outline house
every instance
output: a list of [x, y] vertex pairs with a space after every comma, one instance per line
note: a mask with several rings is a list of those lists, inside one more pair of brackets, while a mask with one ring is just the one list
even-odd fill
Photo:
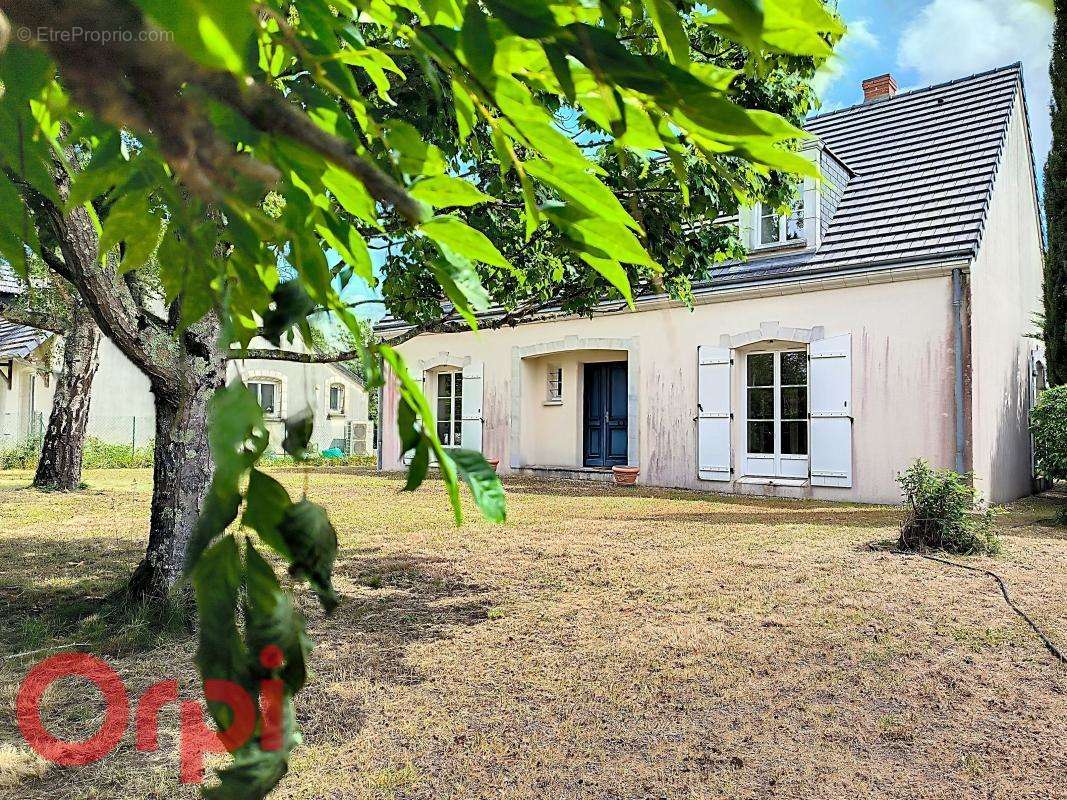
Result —
[[[229, 379], [241, 378], [255, 393], [266, 412], [272, 452], [281, 452], [285, 418], [309, 406], [314, 412], [313, 444], [318, 451], [336, 447], [351, 455], [368, 455], [374, 452], [373, 424], [368, 420], [368, 396], [359, 377], [341, 364], [308, 365], [286, 361], [236, 360], [229, 364]], [[63, 363], [57, 352], [61, 342], [52, 334], [0, 319], [0, 450], [9, 449], [33, 437], [42, 435], [50, 412], [58, 368]], [[154, 436], [154, 408], [148, 380], [106, 337], [100, 343], [99, 368], [93, 382], [88, 435], [113, 443], [144, 448]], [[254, 347], [270, 347], [265, 341], [255, 341]], [[0, 273], [0, 292], [4, 291], [4, 277]], [[8, 280], [9, 294], [18, 288]]]
[[[859, 502], [898, 502], [897, 473], [917, 458], [973, 474], [977, 487], [994, 503], [1031, 493], [1031, 449], [1027, 425], [1032, 365], [1040, 358], [1031, 320], [1041, 309], [1042, 236], [1021, 68], [1017, 65], [902, 94], [890, 75], [864, 82], [864, 103], [811, 118], [803, 153], [818, 165], [822, 178], [807, 180], [791, 217], [757, 205], [724, 222], [739, 225], [751, 252], [746, 261], [725, 265], [709, 283], [695, 287], [693, 309], [660, 297], [641, 297], [634, 312], [608, 304], [593, 318], [559, 317], [500, 331], [423, 335], [400, 347], [409, 367], [423, 379], [444, 444], [478, 449], [500, 461], [500, 472], [608, 480], [612, 465], [638, 466], [641, 483], [656, 486]], [[397, 430], [384, 428], [379, 459], [385, 469], [403, 468]], [[398, 395], [394, 380], [383, 391], [382, 420], [395, 419]], [[403, 327], [386, 320], [385, 333]]]

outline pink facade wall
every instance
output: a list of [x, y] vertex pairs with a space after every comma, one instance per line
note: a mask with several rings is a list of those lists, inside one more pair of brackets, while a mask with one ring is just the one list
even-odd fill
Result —
[[[484, 453], [501, 461], [501, 472], [508, 472], [510, 463], [530, 463], [530, 453], [515, 453], [510, 428], [515, 409], [513, 401], [515, 366], [519, 350], [562, 341], [631, 341], [637, 387], [638, 460], [643, 484], [715, 491], [741, 490], [746, 487], [700, 481], [697, 474], [697, 346], [719, 346], [722, 335], [739, 335], [772, 320], [787, 328], [824, 328], [826, 337], [852, 333], [854, 426], [854, 481], [852, 489], [806, 488], [800, 495], [857, 502], [898, 502], [896, 473], [920, 456], [939, 466], [952, 467], [954, 455], [954, 424], [951, 281], [946, 273], [935, 277], [707, 303], [690, 310], [678, 307], [526, 325], [507, 330], [419, 337], [400, 348], [412, 370], [445, 352], [458, 358], [473, 357], [484, 362]], [[386, 390], [383, 411], [383, 460], [385, 469], [402, 469], [395, 427], [395, 388]], [[529, 450], [531, 397], [518, 401], [525, 409], [520, 447]], [[570, 424], [537, 428], [535, 436], [577, 436]], [[740, 412], [734, 425], [735, 465], [743, 436]], [[580, 408], [552, 410], [577, 417]], [[734, 387], [741, 386], [742, 375], [734, 375]], [[543, 392], [538, 382], [529, 391]]]

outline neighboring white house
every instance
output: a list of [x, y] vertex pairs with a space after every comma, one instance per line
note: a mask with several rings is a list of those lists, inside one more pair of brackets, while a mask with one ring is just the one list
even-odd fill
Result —
[[[604, 479], [613, 465], [640, 466], [640, 481], [649, 485], [862, 502], [897, 502], [896, 474], [916, 458], [974, 473], [977, 487], [995, 503], [1031, 492], [1031, 450], [1027, 419], [1039, 345], [1028, 336], [1041, 306], [1042, 243], [1033, 160], [1019, 65], [900, 95], [889, 75], [865, 82], [865, 103], [809, 119], [807, 130], [816, 137], [802, 151], [819, 165], [823, 179], [806, 181], [801, 204], [790, 219], [756, 206], [724, 224], [738, 224], [752, 251], [747, 262], [725, 265], [711, 282], [694, 288], [694, 310], [659, 296], [642, 298], [633, 312], [606, 305], [594, 319], [565, 317], [492, 332], [424, 335], [400, 346], [409, 366], [421, 374], [445, 444], [480, 449], [500, 462], [501, 472]], [[384, 425], [379, 459], [386, 470], [403, 467], [396, 425]], [[399, 395], [393, 379], [383, 393], [381, 420], [394, 420]], [[401, 330], [402, 324], [386, 322], [379, 330]]]
[[[281, 452], [285, 418], [309, 406], [314, 412], [313, 441], [317, 450], [336, 448], [353, 455], [368, 455], [374, 452], [373, 426], [368, 420], [368, 396], [361, 382], [352, 371], [340, 365], [310, 365], [281, 361], [250, 360], [230, 362], [229, 379], [239, 378], [254, 390], [266, 412], [272, 451]], [[0, 449], [10, 447], [42, 432], [51, 409], [57, 367], [63, 363], [54, 350], [61, 345], [56, 336], [0, 319]], [[148, 379], [105, 337], [100, 344], [100, 366], [93, 383], [88, 434], [107, 441], [143, 448], [154, 436], [155, 413]], [[252, 347], [270, 347], [266, 342], [257, 340]]]

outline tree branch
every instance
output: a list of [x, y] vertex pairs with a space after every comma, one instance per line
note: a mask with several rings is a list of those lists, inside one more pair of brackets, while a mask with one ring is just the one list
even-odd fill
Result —
[[18, 324], [61, 335], [66, 335], [70, 321], [55, 315], [23, 307], [17, 305], [3, 304], [0, 308], [0, 318]]
[[[271, 87], [250, 81], [243, 86], [229, 73], [209, 71], [190, 59], [174, 43], [162, 40], [133, 4], [107, 0], [4, 0], [3, 12], [19, 31], [19, 39], [34, 41], [49, 51], [77, 101], [115, 125], [156, 136], [168, 160], [191, 189], [209, 201], [217, 200], [218, 188], [232, 186], [236, 172], [270, 185], [280, 177], [275, 168], [238, 151], [219, 135], [195, 93], [182, 90], [190, 84], [233, 108], [260, 131], [288, 136], [357, 178], [376, 200], [395, 209], [411, 226], [421, 221], [424, 209], [394, 179], [357, 153], [354, 143], [324, 131], [296, 106]], [[68, 32], [77, 28], [87, 33], [72, 43]], [[91, 36], [94, 31], [107, 36], [102, 39]], [[101, 40], [110, 42], [107, 48], [97, 45]]]

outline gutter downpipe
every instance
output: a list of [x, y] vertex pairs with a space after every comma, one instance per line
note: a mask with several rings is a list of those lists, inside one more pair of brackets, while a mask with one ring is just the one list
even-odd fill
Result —
[[957, 268], [952, 271], [954, 358], [955, 377], [954, 383], [955, 417], [955, 472], [965, 474], [966, 423], [965, 416], [965, 392], [964, 381], [965, 373], [963, 305], [963, 269]]
[[382, 414], [382, 406], [384, 391], [384, 387], [380, 387], [376, 390], [377, 396], [377, 419], [375, 423], [377, 469], [380, 473], [383, 469], [384, 459], [383, 445]]

